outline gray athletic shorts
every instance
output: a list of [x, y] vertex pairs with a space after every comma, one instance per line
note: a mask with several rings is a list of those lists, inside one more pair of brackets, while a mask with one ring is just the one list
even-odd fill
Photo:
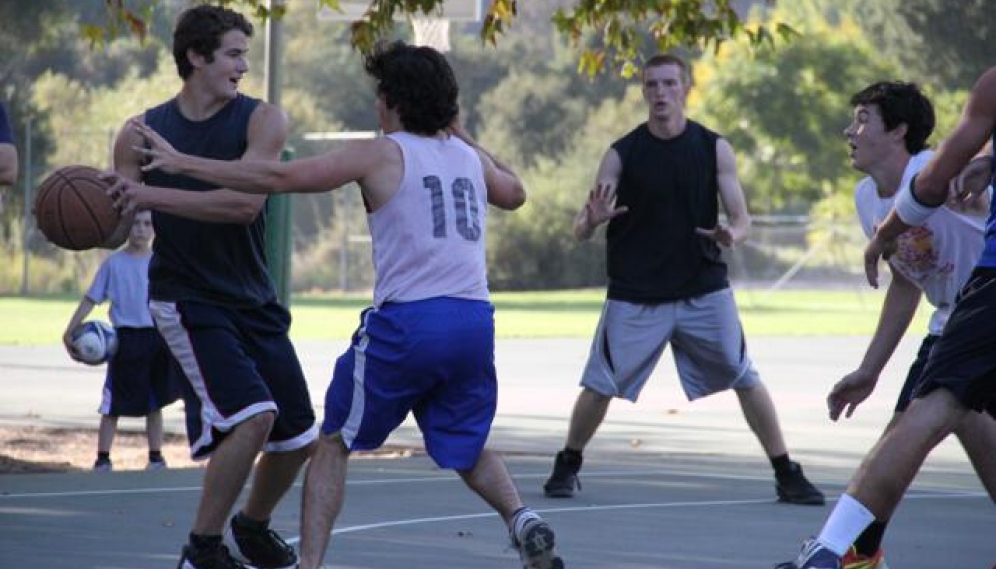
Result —
[[725, 289], [685, 300], [653, 305], [637, 304], [609, 299], [605, 303], [580, 384], [602, 395], [635, 401], [669, 342], [684, 392], [690, 401], [727, 389], [747, 389], [759, 383], [760, 379], [746, 351], [745, 341], [732, 290]]

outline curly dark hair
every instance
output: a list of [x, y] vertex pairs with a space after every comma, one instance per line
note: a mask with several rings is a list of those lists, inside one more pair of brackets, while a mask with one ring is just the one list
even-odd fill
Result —
[[187, 57], [187, 51], [191, 50], [205, 57], [209, 63], [213, 60], [213, 52], [221, 46], [221, 36], [232, 30], [239, 30], [249, 37], [253, 36], [253, 26], [242, 14], [219, 6], [202, 4], [184, 11], [179, 18], [173, 36], [173, 56], [181, 79], [187, 79], [194, 70]]
[[399, 41], [391, 43], [381, 43], [363, 59], [365, 70], [376, 82], [377, 93], [384, 96], [387, 107], [396, 110], [406, 131], [423, 135], [433, 135], [449, 126], [458, 114], [458, 87], [453, 71], [443, 55], [431, 47], [409, 45]]
[[932, 133], [935, 126], [935, 114], [931, 102], [923, 93], [917, 84], [898, 81], [880, 81], [872, 84], [852, 96], [850, 102], [852, 106], [865, 105], [877, 105], [887, 131], [891, 131], [903, 124], [907, 124], [907, 131], [904, 140], [907, 151], [911, 154], [915, 154], [927, 148], [926, 142]]

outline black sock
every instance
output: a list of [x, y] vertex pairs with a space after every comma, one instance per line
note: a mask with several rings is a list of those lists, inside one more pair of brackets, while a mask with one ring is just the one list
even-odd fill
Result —
[[244, 529], [255, 532], [262, 532], [267, 530], [269, 526], [269, 520], [259, 521], [253, 520], [247, 517], [240, 511], [234, 518], [234, 523], [241, 528]]
[[854, 545], [858, 553], [867, 556], [872, 556], [880, 549], [882, 540], [888, 524], [889, 523], [876, 520], [865, 529], [859, 537], [855, 540]]
[[161, 451], [157, 450], [148, 450], [148, 458], [149, 462], [163, 462], [164, 460]]
[[189, 535], [189, 541], [191, 548], [197, 552], [212, 551], [216, 550], [221, 546], [222, 540], [222, 535], [202, 535], [191, 533]]
[[776, 474], [777, 475], [782, 476], [787, 475], [792, 473], [794, 469], [793, 464], [789, 458], [789, 455], [787, 453], [774, 457], [769, 457], [770, 462]]
[[110, 462], [110, 451], [97, 451], [97, 462]]
[[582, 451], [569, 448], [565, 446], [563, 450], [563, 454], [565, 459], [572, 463], [581, 463], [582, 459]]

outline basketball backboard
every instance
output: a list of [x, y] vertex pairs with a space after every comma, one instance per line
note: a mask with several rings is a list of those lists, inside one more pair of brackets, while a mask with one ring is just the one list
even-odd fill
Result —
[[[415, 17], [427, 16], [433, 18], [443, 19], [454, 22], [479, 22], [482, 18], [481, 0], [443, 0], [441, 12], [425, 15], [418, 13]], [[322, 5], [318, 12], [318, 19], [329, 21], [355, 21], [361, 19], [371, 5], [371, 0], [339, 0], [341, 11], [336, 11]], [[407, 19], [405, 13], [399, 12], [394, 15], [399, 22]]]

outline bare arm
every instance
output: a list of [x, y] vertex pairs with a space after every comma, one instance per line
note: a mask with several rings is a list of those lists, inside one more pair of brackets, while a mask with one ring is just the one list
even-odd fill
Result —
[[92, 311], [96, 304], [87, 296], [83, 296], [67, 325], [62, 337], [63, 343], [68, 353], [72, 359], [79, 361], [79, 356], [72, 342], [72, 333], [85, 319]]
[[585, 240], [591, 237], [598, 226], [627, 211], [628, 207], [624, 206], [616, 207], [616, 189], [622, 173], [622, 163], [621, 158], [615, 149], [609, 148], [603, 156], [596, 175], [596, 181], [594, 187], [590, 189], [585, 203], [576, 215], [573, 224], [573, 232], [576, 239]]
[[483, 166], [488, 195], [488, 203], [504, 210], [516, 210], [526, 202], [526, 192], [521, 180], [513, 169], [501, 162], [485, 149], [477, 144], [457, 121], [448, 130], [453, 135], [464, 141], [478, 152]]
[[[204, 192], [193, 192], [176, 189], [127, 184], [122, 200], [127, 210], [151, 209], [205, 222], [249, 224], [256, 218], [265, 204], [265, 196], [256, 196], [229, 189], [230, 183], [204, 176], [193, 176], [189, 171], [163, 169], [170, 173], [182, 173], [217, 184], [223, 188]], [[279, 158], [287, 137], [287, 118], [280, 108], [262, 102], [253, 113], [248, 126], [246, 151], [239, 161], [221, 161], [187, 157], [208, 163], [212, 169], [227, 169], [250, 170], [250, 164], [280, 165]], [[153, 133], [158, 141], [168, 145], [160, 136], [139, 121], [134, 119], [127, 123], [120, 138], [123, 163], [115, 169], [129, 180], [138, 180], [132, 173], [152, 170], [155, 164], [145, 164], [148, 157], [142, 150]], [[170, 149], [176, 156], [186, 156], [177, 154], [170, 145]]]
[[696, 233], [710, 238], [724, 246], [729, 247], [742, 242], [747, 238], [751, 224], [751, 219], [747, 209], [746, 200], [737, 174], [736, 157], [730, 144], [725, 139], [719, 138], [716, 147], [717, 169], [717, 183], [721, 200], [729, 225], [717, 224], [716, 228], [698, 228]]
[[300, 192], [307, 193], [328, 191], [354, 181], [362, 185], [377, 186], [375, 166], [393, 149], [394, 143], [384, 139], [352, 141], [339, 150], [314, 157], [288, 162], [256, 159], [248, 155], [242, 161], [219, 161], [179, 153], [160, 136], [143, 124], [133, 122], [129, 125], [150, 147], [142, 152], [151, 162], [142, 166], [142, 170], [161, 169], [170, 174], [181, 174], [231, 188], [234, 195]]
[[844, 377], [833, 387], [828, 396], [827, 401], [831, 420], [836, 421], [846, 408], [846, 417], [851, 417], [856, 407], [874, 391], [882, 371], [893, 354], [914, 316], [922, 294], [921, 290], [911, 281], [893, 268], [892, 278], [885, 297], [876, 329], [859, 367]]

